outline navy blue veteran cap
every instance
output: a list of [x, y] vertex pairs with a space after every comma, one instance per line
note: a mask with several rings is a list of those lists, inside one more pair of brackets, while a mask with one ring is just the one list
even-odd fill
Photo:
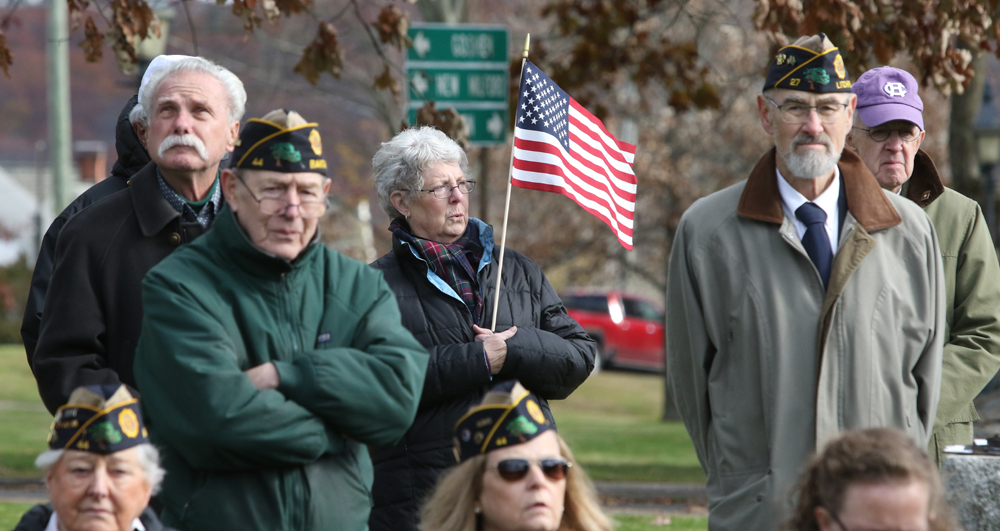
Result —
[[280, 109], [271, 112], [261, 118], [249, 119], [241, 133], [232, 157], [232, 168], [275, 171], [285, 173], [313, 172], [327, 176], [327, 161], [322, 157], [323, 151], [322, 140], [316, 123], [308, 123], [297, 112]]
[[459, 419], [455, 426], [455, 447], [456, 457], [460, 462], [474, 456], [484, 454], [493, 450], [527, 442], [546, 431], [555, 429], [554, 425], [545, 415], [536, 396], [528, 391], [515, 379], [497, 385], [488, 392], [480, 404], [470, 409], [468, 413]]
[[800, 38], [793, 43], [780, 49], [770, 63], [763, 90], [776, 88], [818, 93], [851, 93], [852, 83], [848, 76], [842, 56], [825, 35], [821, 32], [819, 35]]
[[103, 454], [108, 454], [127, 449], [140, 444], [148, 442], [148, 435], [143, 423], [138, 400], [131, 395], [125, 385], [80, 386], [71, 395], [67, 404], [58, 409], [53, 420], [48, 442], [50, 449], [71, 449]]

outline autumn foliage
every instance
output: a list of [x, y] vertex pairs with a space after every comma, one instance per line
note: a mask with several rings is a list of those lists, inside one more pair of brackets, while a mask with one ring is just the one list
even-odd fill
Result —
[[860, 72], [875, 66], [887, 64], [896, 54], [907, 53], [919, 69], [920, 81], [926, 85], [933, 85], [946, 94], [950, 91], [961, 92], [973, 74], [971, 62], [975, 55], [984, 52], [998, 53], [997, 41], [1000, 36], [1000, 26], [994, 23], [1000, 0], [856, 0], [757, 0], [754, 23], [772, 37], [775, 49], [799, 35], [810, 35], [824, 32], [842, 52], [850, 72]]
[[[137, 63], [136, 46], [141, 39], [160, 35], [160, 22], [146, 0], [67, 0], [73, 29], [83, 28], [83, 40], [78, 44], [85, 52], [87, 61], [94, 62], [102, 59], [105, 46], [112, 48], [117, 63], [122, 72], [133, 73]], [[364, 20], [357, 0], [346, 0], [345, 9], [352, 7], [357, 18], [369, 33], [385, 65], [385, 72], [374, 81], [374, 87], [388, 89], [397, 97], [402, 92], [398, 82], [388, 73], [391, 61], [381, 52], [380, 46], [390, 46], [402, 51], [410, 44], [406, 32], [410, 22], [405, 13], [392, 3], [382, 7], [376, 20], [372, 22]], [[344, 65], [344, 50], [339, 41], [337, 28], [332, 20], [316, 20], [316, 37], [305, 47], [294, 71], [315, 86], [323, 73], [339, 79]], [[277, 23], [282, 16], [312, 15], [313, 0], [232, 0], [231, 13], [242, 22], [245, 32], [252, 33], [265, 22]], [[13, 63], [13, 55], [7, 46], [2, 27], [0, 27], [0, 68], [9, 77], [8, 67]], [[227, 0], [215, 0], [219, 6], [226, 6]], [[183, 9], [188, 9], [187, 4], [182, 2]]]
[[[540, 11], [554, 21], [558, 38], [568, 41], [569, 51], [556, 50], [560, 43], [552, 47], [543, 44], [532, 51], [532, 55], [556, 83], [601, 118], [608, 111], [600, 102], [599, 95], [616, 90], [624, 76], [640, 90], [647, 87], [661, 87], [669, 92], [669, 105], [679, 111], [692, 109], [717, 108], [720, 103], [716, 88], [708, 79], [709, 68], [701, 60], [695, 35], [667, 31], [671, 18], [682, 13], [685, 2], [657, 0], [551, 0]], [[558, 61], [545, 62], [545, 58], [551, 50], [559, 55]]]

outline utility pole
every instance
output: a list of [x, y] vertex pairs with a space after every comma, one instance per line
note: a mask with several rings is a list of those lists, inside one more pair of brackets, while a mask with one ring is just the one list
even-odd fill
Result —
[[71, 125], [69, 86], [69, 46], [68, 7], [67, 0], [49, 0], [48, 26], [47, 67], [49, 146], [53, 176], [53, 212], [60, 212], [69, 201], [72, 166], [71, 159]]

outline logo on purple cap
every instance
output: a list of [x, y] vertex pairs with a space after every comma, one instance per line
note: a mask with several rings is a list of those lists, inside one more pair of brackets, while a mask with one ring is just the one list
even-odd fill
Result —
[[900, 82], [887, 82], [883, 88], [884, 92], [890, 97], [905, 97], [906, 93], [906, 89], [904, 84]]

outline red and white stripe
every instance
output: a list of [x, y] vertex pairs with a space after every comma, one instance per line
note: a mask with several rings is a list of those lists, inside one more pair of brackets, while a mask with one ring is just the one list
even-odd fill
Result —
[[636, 147], [614, 138], [596, 117], [570, 97], [568, 118], [569, 152], [564, 149], [558, 139], [547, 133], [515, 127], [512, 185], [522, 188], [558, 193], [572, 199], [589, 212], [601, 219], [612, 229], [623, 246], [631, 251], [637, 180], [632, 168]]

